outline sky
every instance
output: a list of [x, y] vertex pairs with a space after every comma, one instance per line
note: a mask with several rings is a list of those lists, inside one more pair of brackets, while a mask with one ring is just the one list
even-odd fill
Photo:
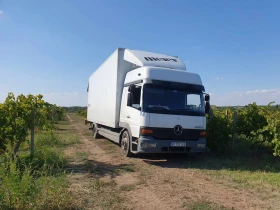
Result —
[[220, 105], [243, 105], [254, 102], [263, 105], [273, 101], [280, 104], [280, 1], [233, 0], [203, 0], [199, 1], [193, 0], [140, 0], [81, 0], [50, 0], [46, 1], [28, 0], [0, 0], [0, 103], [4, 101], [9, 91], [18, 94], [43, 94], [46, 101], [63, 106], [87, 106], [87, 94], [86, 90], [89, 76], [119, 47], [153, 52], [157, 53], [177, 56], [184, 61], [189, 72], [198, 73], [201, 77], [207, 93], [211, 95], [211, 104]]

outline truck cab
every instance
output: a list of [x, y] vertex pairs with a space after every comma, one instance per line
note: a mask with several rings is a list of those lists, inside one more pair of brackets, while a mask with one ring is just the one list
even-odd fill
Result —
[[[206, 142], [205, 138], [206, 132], [205, 104], [203, 91], [204, 87], [198, 74], [191, 73], [181, 70], [171, 70], [167, 68], [157, 67], [142, 67], [127, 73], [123, 89], [120, 116], [120, 127], [124, 127], [128, 129], [131, 136], [130, 149], [132, 153], [146, 153], [191, 152], [195, 153], [205, 151]], [[122, 149], [127, 151], [126, 145], [122, 144]]]

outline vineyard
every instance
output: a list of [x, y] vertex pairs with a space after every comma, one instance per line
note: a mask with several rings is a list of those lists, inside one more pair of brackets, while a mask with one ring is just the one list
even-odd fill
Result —
[[258, 106], [254, 103], [239, 109], [233, 108], [220, 108], [214, 107], [212, 108], [213, 114], [207, 118], [207, 136], [208, 146], [212, 151], [220, 153], [225, 153], [234, 151], [245, 152], [250, 155], [250, 152], [254, 150], [262, 150], [269, 154], [273, 154], [275, 156], [280, 156], [280, 110], [278, 106], [272, 106], [272, 103], [266, 106]]
[[11, 93], [9, 93], [4, 103], [0, 104], [0, 187], [0, 209], [56, 209], [64, 206], [69, 202], [68, 185], [62, 168], [65, 162], [61, 146], [64, 144], [70, 144], [73, 139], [66, 139], [54, 133], [54, 128], [56, 123], [65, 119], [65, 113], [64, 109], [52, 104], [45, 102], [42, 95], [20, 95], [16, 97]]
[[54, 105], [48, 103], [44, 101], [42, 95], [32, 96], [34, 95], [23, 96], [25, 95], [20, 95], [16, 98], [12, 93], [10, 93], [3, 104], [0, 104], [0, 148], [5, 151], [7, 145], [13, 146], [13, 152], [15, 155], [20, 147], [21, 143], [25, 141], [30, 131], [31, 131], [31, 138], [30, 149], [31, 153], [34, 153], [34, 131], [35, 127], [39, 129], [48, 130], [52, 130], [55, 123], [63, 119], [64, 113], [63, 109]]
[[[66, 118], [66, 110], [81, 121], [82, 126], [86, 111], [85, 107], [62, 108], [44, 101], [42, 95], [20, 95], [16, 97], [10, 92], [4, 103], [0, 104], [0, 209], [75, 209], [76, 202], [73, 196], [69, 191], [70, 187], [69, 181], [66, 177], [65, 167], [69, 161], [63, 154], [65, 147], [78, 144], [77, 136], [72, 134]], [[241, 108], [223, 107], [212, 106], [212, 114], [207, 116], [207, 141], [209, 152], [217, 157], [246, 158], [267, 158], [264, 164], [265, 170], [272, 160], [277, 159], [280, 154], [280, 108], [271, 104], [264, 106], [258, 106], [254, 103]], [[100, 181], [96, 181], [101, 169], [94, 174], [91, 164], [89, 170], [94, 177], [94, 189], [98, 190], [103, 186], [111, 187], [110, 192], [116, 192], [115, 185], [102, 185]], [[105, 191], [93, 192], [98, 195], [94, 205], [102, 205], [108, 199], [108, 194], [102, 195]], [[184, 163], [182, 167], [196, 167], [200, 168], [204, 161], [200, 163]], [[207, 158], [208, 166], [212, 164], [217, 165], [217, 160], [222, 164], [222, 159], [213, 159]], [[71, 160], [77, 161], [85, 154], [81, 152]], [[268, 181], [278, 186], [278, 179], [274, 178]], [[122, 160], [123, 156], [119, 158], [112, 158], [112, 161]], [[139, 170], [142, 177], [148, 172]], [[116, 172], [113, 168], [110, 173], [115, 176]], [[104, 141], [104, 148], [107, 148], [107, 141]], [[98, 150], [96, 158], [101, 157]], [[106, 205], [100, 209], [109, 209]], [[139, 168], [148, 166], [140, 164]], [[129, 169], [128, 171], [136, 171], [136, 169]], [[116, 200], [109, 205], [115, 205]], [[114, 151], [118, 151], [113, 144]], [[89, 150], [95, 146], [85, 148]], [[107, 153], [114, 153], [112, 149]], [[119, 199], [117, 193], [113, 195]], [[168, 181], [165, 177], [163, 183]], [[278, 167], [273, 167], [276, 172]], [[214, 173], [210, 170], [209, 174]], [[234, 174], [231, 170], [230, 175]], [[110, 170], [111, 165], [106, 172]]]

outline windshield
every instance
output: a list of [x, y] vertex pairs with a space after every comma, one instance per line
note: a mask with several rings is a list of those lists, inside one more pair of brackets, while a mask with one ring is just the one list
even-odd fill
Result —
[[143, 112], [155, 113], [170, 114], [183, 115], [200, 116], [204, 116], [205, 114], [203, 95], [202, 91], [197, 90], [189, 88], [185, 88], [165, 87], [156, 86], [149, 84], [144, 86], [143, 107]]

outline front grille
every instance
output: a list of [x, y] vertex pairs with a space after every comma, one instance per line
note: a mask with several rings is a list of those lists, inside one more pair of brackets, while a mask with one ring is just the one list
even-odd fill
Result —
[[153, 132], [153, 137], [154, 139], [171, 140], [198, 140], [200, 137], [200, 130], [190, 129], [183, 129], [183, 131], [181, 135], [176, 135], [173, 128], [152, 128]]

